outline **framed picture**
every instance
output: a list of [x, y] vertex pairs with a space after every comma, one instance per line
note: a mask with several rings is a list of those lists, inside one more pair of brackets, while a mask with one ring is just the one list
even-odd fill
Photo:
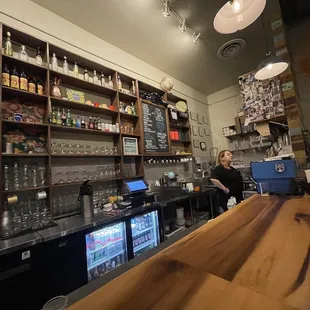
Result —
[[205, 149], [206, 151], [207, 146], [206, 148], [206, 143], [204, 142], [200, 142], [200, 149], [204, 151]]
[[123, 137], [123, 145], [124, 155], [137, 155], [139, 154], [138, 149], [138, 139], [136, 138], [127, 137]]
[[199, 136], [202, 137], [204, 136], [204, 132], [203, 127], [199, 127]]
[[209, 136], [210, 135], [209, 130], [206, 126], [204, 129], [204, 132], [205, 136]]
[[194, 136], [198, 136], [198, 127], [193, 125], [192, 126], [192, 131]]
[[203, 122], [203, 117], [202, 116], [198, 114], [197, 118], [198, 116], [197, 120], [198, 124], [202, 124]]
[[206, 116], [203, 116], [203, 122], [204, 124], [208, 124], [208, 120]]
[[190, 111], [190, 116], [191, 120], [196, 121], [197, 121], [197, 113], [191, 112]]
[[199, 148], [199, 141], [195, 139], [193, 141], [194, 148]]

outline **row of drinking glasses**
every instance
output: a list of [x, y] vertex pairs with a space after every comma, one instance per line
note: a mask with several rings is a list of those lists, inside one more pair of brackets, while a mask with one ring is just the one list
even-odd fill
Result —
[[80, 207], [80, 203], [78, 200], [78, 193], [76, 192], [68, 192], [61, 194], [57, 195], [53, 195], [52, 202], [53, 213], [56, 217], [57, 216], [74, 212], [79, 211]]
[[57, 155], [117, 155], [118, 151], [118, 148], [113, 146], [114, 147], [106, 146], [101, 146], [90, 144], [68, 143], [51, 142], [52, 152], [52, 154]]
[[27, 200], [29, 201], [22, 201], [9, 207], [9, 214], [8, 221], [5, 226], [2, 227], [2, 237], [7, 238], [14, 236], [20, 233], [25, 232], [32, 230], [38, 230], [48, 226], [54, 221], [50, 213], [48, 208], [47, 201]]
[[112, 179], [120, 176], [121, 171], [120, 170], [120, 164], [115, 164], [117, 165], [105, 165], [96, 167], [96, 169], [92, 171], [86, 170], [77, 170], [65, 172], [60, 171], [56, 173], [56, 180], [54, 180], [54, 184], [72, 183], [84, 181], [89, 180], [94, 181], [99, 180]]

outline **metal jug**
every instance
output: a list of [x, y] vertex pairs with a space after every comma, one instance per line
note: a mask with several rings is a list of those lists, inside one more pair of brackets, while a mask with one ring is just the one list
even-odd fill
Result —
[[92, 185], [88, 184], [89, 180], [87, 180], [81, 185], [80, 190], [79, 196], [78, 200], [80, 201], [81, 213], [84, 218], [89, 218], [93, 217], [94, 213], [93, 208], [93, 189]]

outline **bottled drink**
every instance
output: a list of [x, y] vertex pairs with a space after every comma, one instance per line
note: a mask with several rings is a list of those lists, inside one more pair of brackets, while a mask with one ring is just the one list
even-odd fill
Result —
[[14, 67], [14, 68], [11, 75], [11, 87], [14, 88], [19, 89], [19, 78], [18, 73], [16, 69], [16, 67]]
[[42, 56], [40, 49], [40, 47], [38, 47], [37, 50], [36, 59], [35, 57], [36, 65], [41, 66], [43, 65], [43, 61]]
[[94, 129], [97, 130], [98, 130], [98, 119], [94, 117], [94, 123], [93, 121], [94, 125]]
[[81, 128], [81, 123], [80, 116], [77, 116], [76, 122], [76, 126], [77, 128]]
[[41, 95], [42, 95], [44, 94], [43, 89], [43, 84], [41, 80], [39, 78], [36, 83], [37, 93]]
[[99, 84], [99, 80], [97, 74], [95, 69], [93, 73], [94, 73], [93, 80], [93, 81], [95, 84]]
[[7, 36], [4, 47], [4, 54], [9, 56], [13, 56], [13, 48], [11, 40], [11, 36], [10, 32], [7, 32]]
[[62, 121], [61, 125], [63, 126], [66, 126], [67, 124], [67, 118], [66, 114], [65, 109], [63, 109], [61, 117], [61, 123]]
[[4, 66], [2, 74], [2, 85], [4, 86], [8, 86], [9, 88], [10, 84], [10, 72], [6, 64], [4, 64]]
[[101, 84], [102, 86], [106, 86], [105, 77], [102, 71], [101, 74]]
[[71, 125], [72, 127], [76, 127], [76, 120], [73, 116], [72, 118]]
[[9, 171], [9, 167], [8, 165], [4, 165], [4, 190], [9, 190], [10, 188], [10, 184]]
[[102, 119], [98, 118], [98, 127], [97, 125], [98, 129], [97, 127], [98, 130], [102, 130], [102, 127], [101, 120]]
[[48, 121], [49, 125], [52, 121], [52, 114], [51, 110], [49, 110]]
[[52, 124], [57, 124], [56, 114], [55, 109], [56, 108], [52, 107], [52, 119], [51, 120]]
[[77, 79], [79, 76], [79, 69], [77, 63], [78, 62], [75, 62], [73, 70], [74, 75]]
[[19, 166], [17, 162], [16, 161], [13, 165], [13, 183], [14, 189], [18, 190], [19, 188], [20, 190], [20, 175]]
[[122, 84], [120, 76], [118, 76], [118, 80], [117, 85], [118, 83], [118, 88], [119, 90], [122, 89]]
[[18, 55], [20, 60], [27, 62], [28, 62], [29, 58], [26, 50], [25, 45], [21, 45], [21, 49]]
[[60, 109], [58, 108], [56, 116], [56, 123], [57, 125], [61, 125], [62, 122], [61, 117]]
[[35, 79], [32, 77], [30, 77], [28, 81], [28, 91], [32, 93], [36, 93], [36, 86]]
[[85, 81], [89, 81], [89, 75], [87, 69], [85, 69], [84, 72], [84, 79]]
[[135, 83], [136, 82], [132, 81], [132, 94], [135, 95], [136, 95], [136, 88]]
[[111, 88], [115, 88], [114, 87], [111, 76], [109, 76], [108, 86]]
[[69, 74], [69, 67], [67, 62], [67, 58], [68, 57], [64, 56], [63, 68], [64, 74]]
[[32, 187], [37, 187], [39, 183], [38, 178], [38, 167], [34, 165], [32, 168], [31, 175], [32, 179], [31, 182]]
[[29, 171], [28, 166], [29, 165], [25, 164], [23, 166], [22, 172], [22, 176], [23, 188], [25, 188], [29, 187]]
[[131, 104], [131, 114], [136, 115], [136, 112], [135, 107], [133, 101]]
[[86, 126], [86, 125], [85, 121], [84, 116], [82, 116], [81, 123], [81, 128], [84, 128], [85, 130]]
[[71, 127], [72, 123], [71, 114], [70, 110], [68, 108], [67, 115], [67, 121], [66, 119], [67, 123], [66, 125], [70, 127]]
[[23, 69], [20, 76], [20, 89], [23, 90], [27, 91], [28, 89], [28, 82], [27, 77]]
[[58, 71], [58, 61], [55, 53], [53, 53], [52, 58], [52, 70], [57, 71]]

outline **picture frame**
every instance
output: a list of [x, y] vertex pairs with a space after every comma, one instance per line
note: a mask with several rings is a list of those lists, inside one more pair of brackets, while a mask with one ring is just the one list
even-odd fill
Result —
[[204, 132], [205, 136], [209, 136], [210, 134], [209, 130], [206, 126], [204, 129]]
[[198, 124], [203, 124], [203, 117], [202, 116], [198, 114], [197, 119]]
[[197, 113], [191, 112], [190, 111], [190, 116], [191, 120], [196, 121], [197, 121]]
[[203, 116], [203, 122], [204, 124], [208, 124], [208, 120], [206, 116]]
[[198, 127], [193, 125], [192, 124], [192, 128], [193, 136], [198, 136]]
[[138, 146], [138, 140], [137, 138], [127, 137], [123, 137], [123, 147], [124, 155], [139, 155]]
[[202, 137], [204, 136], [204, 132], [203, 127], [199, 127], [198, 131], [199, 129], [199, 136]]
[[204, 142], [200, 142], [200, 149], [204, 151], [207, 149], [206, 143]]
[[199, 148], [199, 140], [194, 139], [193, 142], [194, 149], [195, 148]]

